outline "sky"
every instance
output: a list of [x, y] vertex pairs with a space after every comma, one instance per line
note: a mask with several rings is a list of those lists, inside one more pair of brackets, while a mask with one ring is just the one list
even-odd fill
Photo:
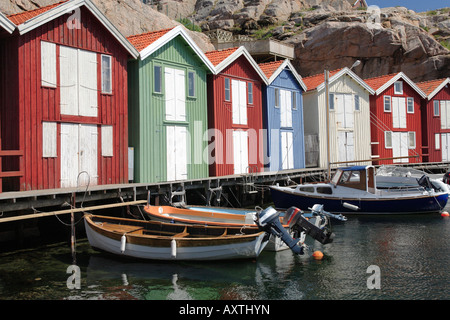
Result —
[[381, 8], [388, 7], [402, 6], [415, 11], [416, 12], [422, 12], [436, 9], [446, 7], [450, 7], [450, 0], [366, 0], [368, 5], [376, 5]]

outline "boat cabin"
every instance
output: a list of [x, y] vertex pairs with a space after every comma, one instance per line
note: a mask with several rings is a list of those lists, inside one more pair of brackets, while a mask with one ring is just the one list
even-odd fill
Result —
[[341, 168], [337, 169], [335, 174], [331, 181], [331, 182], [335, 187], [339, 185], [340, 186], [366, 191], [371, 193], [375, 193], [376, 188], [375, 177], [375, 168], [372, 166], [350, 166], [352, 167]]

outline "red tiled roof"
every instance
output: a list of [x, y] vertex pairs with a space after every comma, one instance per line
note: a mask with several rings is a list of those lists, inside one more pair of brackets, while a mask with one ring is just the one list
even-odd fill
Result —
[[438, 79], [416, 83], [417, 86], [428, 96], [440, 85], [448, 78], [444, 78], [442, 79]]
[[377, 90], [399, 73], [394, 73], [396, 74], [390, 74], [372, 78], [366, 79], [363, 81], [368, 85], [374, 90], [376, 91]]
[[152, 31], [136, 35], [134, 35], [127, 37], [127, 38], [134, 47], [139, 51], [141, 51], [160, 38], [171, 30], [175, 28], [173, 27], [171, 28], [156, 31]]
[[280, 66], [284, 61], [283, 60], [279, 60], [277, 61], [276, 61], [264, 63], [259, 64], [259, 66], [268, 79], [269, 78], [273, 75], [273, 74]]
[[[303, 82], [309, 91], [316, 89], [319, 85], [325, 82], [324, 74], [323, 73], [319, 74], [302, 78]], [[329, 77], [331, 77], [335, 75], [337, 73], [343, 69], [338, 69], [329, 72]]]
[[52, 5], [46, 6], [38, 9], [27, 11], [20, 13], [7, 16], [9, 20], [15, 24], [15, 25], [19, 25], [39, 15], [56, 7], [68, 1], [69, 0], [66, 0], [59, 2]]
[[231, 48], [220, 50], [210, 51], [205, 53], [206, 57], [210, 60], [213, 65], [216, 66], [222, 62], [224, 60], [238, 49], [238, 47], [233, 47], [235, 48]]

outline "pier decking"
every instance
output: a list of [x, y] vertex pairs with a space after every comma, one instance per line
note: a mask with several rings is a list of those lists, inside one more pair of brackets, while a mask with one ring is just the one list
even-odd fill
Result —
[[[181, 198], [185, 203], [192, 204], [188, 195], [195, 194], [197, 199], [205, 202], [196, 204], [210, 205], [213, 199], [221, 198], [222, 192], [229, 192], [228, 200], [222, 200], [221, 205], [229, 206], [231, 202], [241, 205], [242, 196], [249, 195], [264, 197], [264, 191], [268, 191], [268, 186], [278, 183], [287, 185], [292, 181], [299, 183], [309, 181], [318, 181], [326, 179], [327, 168], [303, 168], [305, 169], [286, 170], [275, 172], [266, 172], [234, 175], [158, 183], [140, 183], [118, 184], [91, 186], [81, 186], [74, 188], [66, 188], [0, 193], [0, 223], [33, 218], [37, 218], [54, 214], [63, 214], [82, 211], [86, 209], [101, 209], [142, 204], [146, 203], [149, 192], [153, 198], [164, 198], [171, 203], [177, 201]], [[449, 167], [450, 163], [421, 163], [407, 165], [411, 167], [438, 174], [446, 172]], [[231, 188], [236, 188], [234, 192]]]

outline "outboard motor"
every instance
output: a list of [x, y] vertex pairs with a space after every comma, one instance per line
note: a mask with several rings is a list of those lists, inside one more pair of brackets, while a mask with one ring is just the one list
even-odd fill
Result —
[[323, 244], [327, 244], [332, 242], [334, 238], [334, 233], [330, 232], [325, 226], [327, 221], [322, 220], [328, 218], [317, 214], [321, 211], [313, 211], [313, 218], [319, 219], [318, 221], [318, 225], [313, 224], [303, 216], [301, 210], [295, 207], [291, 207], [287, 210], [283, 220], [283, 224], [288, 224], [289, 228], [293, 230], [295, 234], [302, 232]]
[[262, 229], [271, 234], [278, 237], [295, 253], [300, 255], [304, 255], [304, 247], [298, 244], [299, 238], [295, 239], [290, 236], [286, 229], [282, 226], [280, 221], [279, 214], [274, 208], [268, 207], [258, 213], [257, 223]]

